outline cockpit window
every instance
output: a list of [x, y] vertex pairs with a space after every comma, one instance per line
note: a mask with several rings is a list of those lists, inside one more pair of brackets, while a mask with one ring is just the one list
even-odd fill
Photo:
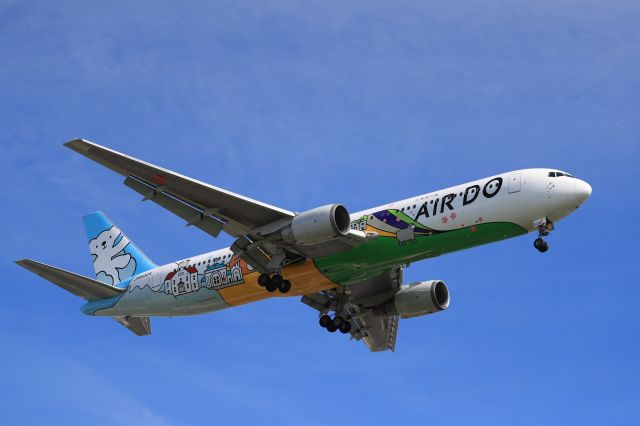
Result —
[[548, 177], [560, 177], [564, 176], [572, 178], [576, 178], [572, 175], [567, 173], [561, 172], [549, 172], [548, 175]]

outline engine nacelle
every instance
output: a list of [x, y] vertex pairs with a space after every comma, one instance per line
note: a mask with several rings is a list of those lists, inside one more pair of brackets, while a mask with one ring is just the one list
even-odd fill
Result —
[[432, 281], [418, 282], [404, 286], [397, 292], [393, 298], [378, 306], [374, 307], [373, 314], [377, 316], [388, 316], [399, 315], [403, 318], [407, 318], [429, 314], [441, 311], [448, 308], [450, 300], [448, 288], [444, 282], [439, 280], [430, 280]]
[[350, 216], [345, 207], [339, 204], [333, 204], [312, 209], [297, 215], [293, 218], [292, 222], [281, 231], [283, 241], [292, 242], [298, 244], [312, 244], [321, 242], [345, 235], [349, 232], [350, 226]]

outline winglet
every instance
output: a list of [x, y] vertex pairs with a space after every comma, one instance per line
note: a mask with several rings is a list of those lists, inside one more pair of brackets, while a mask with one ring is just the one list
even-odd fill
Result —
[[90, 142], [86, 140], [80, 138], [76, 138], [65, 143], [63, 145], [69, 148], [82, 154], [86, 153], [90, 148]]

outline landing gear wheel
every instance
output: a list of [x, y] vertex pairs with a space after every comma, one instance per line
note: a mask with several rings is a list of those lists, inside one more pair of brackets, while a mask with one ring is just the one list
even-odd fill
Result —
[[331, 333], [334, 333], [338, 328], [332, 323], [325, 328]]
[[280, 288], [283, 282], [283, 277], [279, 274], [275, 274], [270, 278], [268, 282], [265, 286], [267, 291], [269, 292], [273, 292]]
[[283, 281], [283, 277], [279, 274], [276, 274], [271, 277], [270, 281], [274, 284], [276, 288], [280, 287]]
[[330, 325], [332, 324], [332, 320], [330, 316], [325, 314], [326, 315], [322, 315], [319, 320], [319, 323], [321, 327], [326, 328]]
[[341, 333], [346, 334], [350, 332], [352, 327], [350, 322], [346, 321], [344, 321], [338, 328]]
[[276, 291], [278, 289], [278, 285], [275, 283], [273, 279], [270, 279], [266, 286], [265, 287], [267, 291], [271, 293]]
[[291, 288], [291, 282], [288, 280], [283, 280], [279, 287], [280, 292], [283, 293], [287, 293]]
[[269, 282], [270, 278], [268, 274], [264, 273], [261, 273], [258, 279], [258, 284], [262, 287], [266, 287]]
[[534, 241], [534, 246], [539, 252], [543, 253], [547, 251], [548, 251], [549, 247], [548, 243], [542, 238], [540, 237]]
[[337, 329], [344, 323], [344, 319], [341, 317], [336, 315], [333, 319], [332, 323], [336, 328]]

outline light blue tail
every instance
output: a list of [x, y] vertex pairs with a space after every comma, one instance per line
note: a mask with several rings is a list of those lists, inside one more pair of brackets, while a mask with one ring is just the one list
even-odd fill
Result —
[[136, 275], [157, 267], [135, 244], [131, 242], [123, 232], [102, 212], [95, 212], [82, 217], [89, 242], [90, 252], [92, 256], [97, 280], [110, 285], [115, 285]]

